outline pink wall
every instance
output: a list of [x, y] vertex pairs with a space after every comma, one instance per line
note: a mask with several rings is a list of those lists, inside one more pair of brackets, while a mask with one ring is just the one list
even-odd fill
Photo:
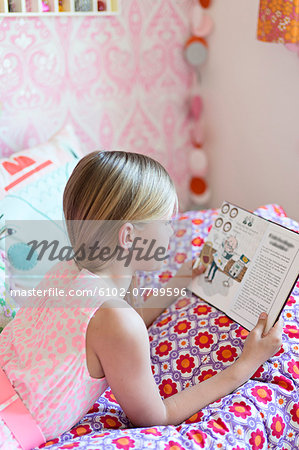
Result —
[[3, 156], [46, 140], [67, 122], [73, 122], [85, 152], [100, 149], [122, 149], [148, 154], [166, 166], [175, 181], [181, 202], [181, 209], [186, 209], [188, 200], [188, 159], [190, 122], [188, 116], [188, 91], [191, 85], [191, 72], [182, 57], [182, 47], [189, 35], [189, 22], [190, 0], [122, 0], [122, 15], [115, 17], [64, 17], [5, 19], [0, 22], [0, 98], [1, 104], [0, 127], [0, 150]]
[[206, 133], [206, 148], [210, 162], [210, 185], [212, 189], [212, 206], [218, 206], [224, 198], [250, 209], [254, 209], [263, 204], [273, 202], [281, 204], [289, 216], [299, 221], [299, 124], [298, 116], [299, 94], [299, 60], [296, 54], [289, 51], [281, 44], [259, 42], [256, 37], [259, 0], [232, 0], [228, 1], [214, 0], [210, 12], [215, 24], [213, 32], [209, 37], [209, 59], [204, 69], [202, 87], [204, 92]]

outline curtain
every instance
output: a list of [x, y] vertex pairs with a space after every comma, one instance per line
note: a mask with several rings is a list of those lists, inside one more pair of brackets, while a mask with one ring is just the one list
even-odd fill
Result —
[[294, 44], [299, 42], [299, 0], [260, 0], [260, 1], [257, 36], [259, 40], [269, 42], [274, 42], [286, 44]]

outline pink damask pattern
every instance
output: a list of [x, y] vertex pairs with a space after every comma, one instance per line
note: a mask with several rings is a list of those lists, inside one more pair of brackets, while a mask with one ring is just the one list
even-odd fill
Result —
[[74, 125], [85, 152], [97, 149], [123, 149], [147, 154], [159, 160], [168, 170], [176, 183], [182, 207], [188, 201], [187, 173], [188, 169], [186, 156], [190, 148], [190, 122], [187, 99], [192, 80], [191, 70], [184, 61], [182, 49], [189, 34], [189, 20], [190, 4], [186, 0], [178, 2], [167, 0], [153, 2], [149, 0], [124, 0], [121, 16], [99, 17], [4, 18], [0, 23], [0, 100], [1, 104], [0, 125], [0, 151], [3, 156], [45, 141], [65, 124], [70, 122]]

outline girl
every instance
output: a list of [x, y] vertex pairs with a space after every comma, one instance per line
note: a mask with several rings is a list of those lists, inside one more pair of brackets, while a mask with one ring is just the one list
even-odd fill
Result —
[[[9, 323], [0, 336], [0, 440], [3, 448], [31, 448], [68, 430], [82, 418], [108, 385], [134, 427], [144, 427], [158, 425], [179, 424], [205, 406], [232, 391], [248, 380], [261, 364], [278, 351], [281, 345], [282, 322], [278, 322], [266, 335], [262, 334], [266, 324], [266, 317], [261, 316], [256, 326], [246, 339], [242, 355], [230, 367], [201, 383], [188, 388], [164, 400], [160, 396], [159, 391], [152, 374], [147, 326], [174, 300], [174, 296], [161, 299], [153, 296], [146, 301], [146, 308], [132, 307], [126, 300], [125, 296], [136, 270], [154, 271], [160, 269], [172, 231], [169, 220], [177, 211], [177, 197], [173, 183], [164, 168], [155, 159], [139, 154], [118, 151], [90, 153], [78, 162], [65, 188], [63, 205], [68, 234], [76, 259], [60, 262], [41, 283], [41, 288], [54, 287], [64, 289], [64, 297], [56, 298], [50, 294], [36, 300], [35, 307], [21, 308], [13, 321]], [[168, 284], [169, 289], [186, 287], [186, 265]], [[142, 248], [151, 248], [151, 257], [140, 257]], [[79, 292], [89, 292], [88, 296], [81, 296]]]

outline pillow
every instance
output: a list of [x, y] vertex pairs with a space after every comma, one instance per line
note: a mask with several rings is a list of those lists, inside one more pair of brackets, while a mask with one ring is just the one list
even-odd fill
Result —
[[[49, 242], [57, 240], [67, 246], [67, 236], [64, 228], [62, 203], [64, 187], [78, 160], [74, 160], [48, 173], [12, 194], [8, 194], [0, 203], [0, 210], [2, 214], [0, 221], [0, 226], [6, 239], [0, 240], [0, 248], [5, 250], [7, 259], [11, 267], [10, 278], [7, 282], [14, 285], [15, 289], [31, 289], [36, 286], [44, 275], [57, 261], [51, 261], [47, 258], [37, 259], [37, 252], [30, 260], [26, 260], [31, 247], [26, 243], [36, 239], [39, 243], [45, 239]], [[22, 297], [15, 293], [11, 295], [19, 304], [27, 297], [25, 291]]]
[[[64, 227], [62, 202], [64, 188], [69, 177], [78, 161], [74, 160], [48, 173], [12, 194], [8, 194], [0, 203], [0, 209], [2, 216], [0, 223], [5, 239], [0, 240], [0, 248], [6, 251], [6, 256], [11, 268], [9, 284], [14, 284], [15, 289], [31, 289], [36, 286], [44, 275], [57, 261], [51, 261], [47, 258], [43, 258], [39, 261], [35, 252], [31, 259], [26, 260], [31, 247], [26, 243], [36, 239], [39, 243], [45, 239], [49, 242], [57, 239], [62, 245], [68, 245], [68, 238]], [[21, 299], [17, 294], [12, 294], [19, 304]]]
[[[28, 261], [27, 257], [30, 247], [25, 243], [35, 239], [66, 239], [65, 231], [61, 221], [63, 217], [62, 202], [64, 187], [73, 169], [77, 164], [81, 154], [78, 141], [71, 127], [67, 126], [56, 135], [46, 144], [12, 155], [10, 160], [2, 160], [0, 166], [0, 190], [2, 197], [0, 201], [0, 249], [5, 250], [7, 259], [11, 266], [10, 279], [6, 281], [18, 289], [27, 289], [35, 287], [43, 276], [56, 261], [50, 262], [44, 258], [39, 262], [35, 257]], [[15, 300], [21, 300], [14, 295]]]
[[0, 159], [0, 201], [9, 193], [13, 193], [20, 188], [36, 180], [45, 174], [62, 165], [69, 161], [80, 158], [82, 155], [79, 141], [71, 125], [66, 126], [56, 134], [47, 142], [38, 146], [15, 153], [4, 159]]
[[[74, 168], [78, 164], [78, 159], [74, 159], [51, 171], [40, 176], [25, 186], [15, 190], [11, 193], [7, 194], [0, 202], [0, 234], [6, 227], [5, 220], [59, 220], [63, 219], [62, 202], [64, 187]], [[5, 241], [3, 238], [0, 242], [0, 248], [4, 249]]]

